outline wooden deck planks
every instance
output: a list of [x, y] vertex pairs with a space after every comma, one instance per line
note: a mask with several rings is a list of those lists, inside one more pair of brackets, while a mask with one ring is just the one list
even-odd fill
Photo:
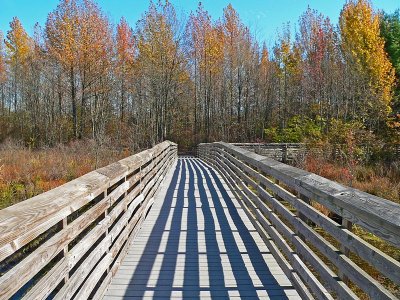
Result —
[[300, 299], [299, 295], [276, 261], [220, 175], [196, 158], [180, 158], [175, 169], [169, 173], [160, 191], [156, 196], [154, 204], [137, 235], [130, 246], [128, 253], [122, 262], [103, 299], [241, 299]]

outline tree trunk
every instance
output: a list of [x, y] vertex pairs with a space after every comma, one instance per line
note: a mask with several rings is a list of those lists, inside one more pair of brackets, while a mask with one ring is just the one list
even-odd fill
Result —
[[70, 75], [71, 93], [72, 106], [73, 124], [73, 134], [74, 138], [77, 138], [78, 137], [77, 128], [77, 117], [76, 98], [76, 90], [74, 76], [74, 68], [75, 67], [71, 66], [70, 71]]

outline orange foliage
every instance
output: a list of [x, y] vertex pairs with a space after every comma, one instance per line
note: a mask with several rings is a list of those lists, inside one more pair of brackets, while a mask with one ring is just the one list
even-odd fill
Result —
[[222, 71], [221, 65], [224, 57], [224, 42], [225, 38], [223, 28], [219, 25], [215, 26], [212, 24], [211, 17], [204, 9], [201, 3], [200, 3], [196, 12], [196, 15], [191, 15], [191, 34], [194, 45], [194, 51], [198, 61], [201, 72], [205, 74], [215, 75]]
[[19, 70], [26, 67], [29, 58], [32, 54], [33, 46], [33, 42], [23, 27], [20, 21], [16, 16], [10, 23], [10, 29], [7, 33], [7, 38], [5, 41], [6, 49], [8, 54], [9, 64], [14, 68]]
[[67, 68], [73, 67], [77, 61], [79, 26], [78, 28], [79, 21], [78, 8], [75, 0], [64, 0], [59, 3], [56, 10], [49, 14], [46, 24], [46, 30], [47, 36], [46, 45], [49, 53]]
[[311, 172], [319, 175], [328, 179], [341, 182], [347, 185], [351, 183], [353, 177], [349, 169], [345, 167], [336, 165], [332, 163], [325, 161], [321, 158], [316, 157], [311, 155], [307, 156], [305, 164], [307, 170]]
[[117, 26], [116, 43], [118, 63], [120, 68], [124, 70], [128, 65], [133, 66], [135, 47], [135, 42], [134, 38], [133, 31], [128, 24], [125, 18], [121, 18], [120, 22]]

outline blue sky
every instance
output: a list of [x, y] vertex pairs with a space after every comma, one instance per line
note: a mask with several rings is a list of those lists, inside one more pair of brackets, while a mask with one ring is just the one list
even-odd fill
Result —
[[[312, 8], [316, 9], [325, 15], [330, 17], [333, 23], [337, 23], [340, 12], [345, 0], [240, 0], [233, 0], [229, 1], [221, 0], [202, 0], [204, 6], [210, 13], [214, 19], [221, 17], [223, 8], [231, 3], [238, 12], [244, 23], [249, 26], [256, 35], [257, 39], [261, 41], [265, 41], [270, 45], [273, 43], [278, 29], [280, 29], [284, 23], [288, 22], [295, 24], [300, 16], [306, 9], [308, 5]], [[58, 0], [0, 0], [0, 30], [5, 34], [9, 27], [9, 23], [13, 16], [18, 16], [25, 27], [30, 34], [36, 21], [44, 25], [48, 13], [57, 6]], [[98, 0], [97, 2], [114, 24], [118, 22], [121, 17], [125, 16], [129, 23], [133, 26], [147, 8], [149, 2], [145, 0]], [[187, 14], [192, 10], [196, 9], [198, 0], [170, 0], [176, 8], [178, 14]], [[400, 0], [372, 0], [373, 6], [377, 9], [382, 9], [388, 12], [392, 12], [400, 7]]]

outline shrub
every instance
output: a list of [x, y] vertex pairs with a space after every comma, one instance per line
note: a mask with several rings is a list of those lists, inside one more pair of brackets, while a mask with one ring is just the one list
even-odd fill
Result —
[[269, 141], [275, 142], [296, 143], [307, 141], [311, 142], [319, 140], [322, 138], [322, 128], [321, 124], [323, 124], [322, 119], [313, 120], [307, 117], [303, 117], [295, 116], [290, 119], [288, 123], [286, 128], [279, 129], [276, 127], [272, 127], [265, 129], [265, 133], [266, 137]]
[[56, 187], [64, 183], [100, 167], [107, 165], [126, 156], [130, 155], [130, 151], [120, 151], [109, 145], [98, 147], [96, 143], [90, 140], [76, 141], [66, 145], [60, 144], [53, 148], [46, 148], [35, 150], [23, 147], [20, 143], [9, 140], [0, 145], [0, 209], [31, 197]]

